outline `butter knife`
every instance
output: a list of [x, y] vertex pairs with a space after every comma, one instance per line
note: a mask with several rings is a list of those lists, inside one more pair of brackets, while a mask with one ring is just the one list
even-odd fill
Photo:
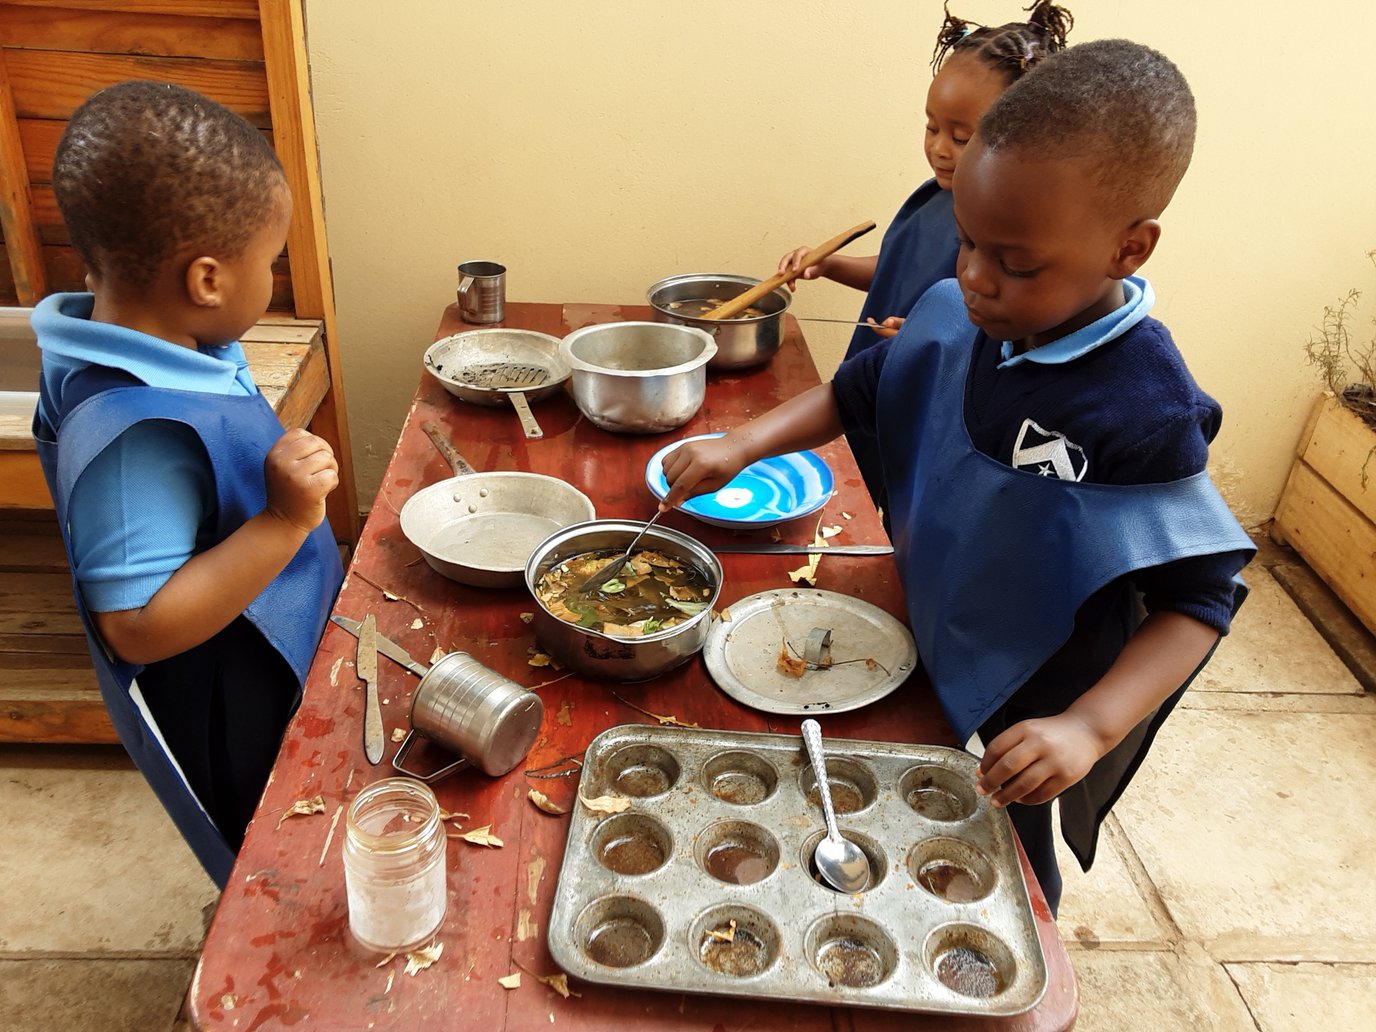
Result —
[[[417, 676], [422, 677], [429, 671], [429, 666], [416, 660], [398, 644], [380, 633], [376, 633], [375, 638], [377, 651], [405, 668]], [[362, 626], [360, 622], [342, 615], [336, 614], [330, 617], [331, 621], [355, 636], [359, 636]]]
[[893, 545], [863, 544], [824, 546], [809, 544], [769, 543], [760, 544], [724, 545], [712, 546], [712, 551], [719, 553], [764, 554], [881, 555], [891, 555], [894, 551]]
[[356, 662], [356, 672], [359, 678], [366, 682], [366, 699], [364, 737], [365, 756], [370, 764], [378, 764], [382, 758], [384, 750], [384, 739], [377, 684], [377, 656], [375, 615], [369, 612], [365, 617], [359, 632]]

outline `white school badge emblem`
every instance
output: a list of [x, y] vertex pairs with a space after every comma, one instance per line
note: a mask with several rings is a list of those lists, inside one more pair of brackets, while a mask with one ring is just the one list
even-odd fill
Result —
[[1032, 420], [1027, 418], [1023, 423], [1014, 447], [1011, 466], [1043, 476], [1072, 481], [1081, 481], [1088, 470], [1088, 459], [1081, 447], [1068, 441], [1063, 434], [1045, 430]]

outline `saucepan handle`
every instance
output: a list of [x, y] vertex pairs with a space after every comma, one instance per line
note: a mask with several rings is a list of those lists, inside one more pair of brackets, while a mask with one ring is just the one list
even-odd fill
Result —
[[447, 438], [438, 424], [432, 420], [428, 420], [422, 424], [422, 429], [430, 439], [432, 443], [449, 464], [455, 475], [460, 476], [470, 475], [477, 472], [454, 447]]
[[393, 769], [427, 783], [432, 783], [471, 764], [467, 758], [462, 758], [434, 772], [427, 774], [409, 769], [404, 766], [404, 761], [410, 750], [416, 733], [413, 728], [408, 733], [392, 762]]
[[508, 394], [510, 400], [517, 413], [523, 428], [524, 434], [527, 439], [539, 439], [544, 437], [543, 433], [532, 412], [525, 394], [519, 391]]

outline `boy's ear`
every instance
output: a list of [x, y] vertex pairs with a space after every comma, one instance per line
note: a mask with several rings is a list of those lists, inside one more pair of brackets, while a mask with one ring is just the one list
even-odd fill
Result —
[[1157, 219], [1143, 219], [1131, 225], [1120, 239], [1118, 249], [1112, 261], [1114, 278], [1125, 278], [1135, 273], [1150, 257], [1160, 237], [1161, 227]]
[[218, 308], [224, 301], [225, 271], [217, 259], [207, 256], [202, 256], [190, 260], [185, 273], [185, 285], [188, 297], [193, 304], [204, 307]]

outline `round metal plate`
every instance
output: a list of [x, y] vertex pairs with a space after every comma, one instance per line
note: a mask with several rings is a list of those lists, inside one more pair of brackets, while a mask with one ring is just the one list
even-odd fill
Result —
[[[783, 588], [752, 595], [725, 607], [725, 617], [713, 621], [702, 653], [711, 677], [727, 695], [759, 711], [783, 714], [807, 714], [844, 712], [860, 708], [889, 694], [914, 671], [918, 658], [913, 636], [901, 622], [874, 605], [843, 594], [808, 588]], [[802, 669], [799, 677], [780, 669], [784, 652], [795, 670], [806, 661], [809, 641], [821, 642], [820, 630], [830, 630], [830, 667]]]

